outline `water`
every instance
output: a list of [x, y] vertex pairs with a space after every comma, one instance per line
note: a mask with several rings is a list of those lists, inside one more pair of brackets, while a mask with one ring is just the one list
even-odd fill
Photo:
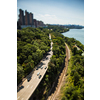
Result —
[[65, 37], [74, 38], [79, 41], [84, 45], [84, 28], [82, 29], [71, 29], [67, 32], [62, 33]]

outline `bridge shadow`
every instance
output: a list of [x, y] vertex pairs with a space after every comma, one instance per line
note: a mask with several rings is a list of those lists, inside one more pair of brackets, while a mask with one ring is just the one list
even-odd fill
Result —
[[17, 89], [17, 93], [18, 92], [25, 87], [22, 85]]
[[32, 73], [30, 73], [26, 78], [28, 82], [32, 79], [32, 76], [34, 72]]
[[41, 66], [45, 65], [45, 63], [41, 62]]
[[[41, 61], [37, 68], [40, 68], [44, 65], [46, 64], [42, 62]], [[44, 58], [43, 61], [45, 60]]]
[[22, 85], [22, 84], [26, 79], [28, 82], [32, 79], [32, 75], [30, 75], [26, 77], [24, 81], [23, 79], [23, 81], [19, 87], [18, 85], [17, 92], [18, 92], [25, 87]]
[[45, 57], [43, 60], [43, 61], [48, 60], [48, 57]]
[[48, 51], [47, 55], [51, 55]]

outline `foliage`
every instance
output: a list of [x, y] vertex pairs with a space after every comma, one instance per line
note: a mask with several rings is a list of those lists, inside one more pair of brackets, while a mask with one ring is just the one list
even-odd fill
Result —
[[[24, 28], [21, 30], [17, 30], [17, 63], [18, 61], [17, 68], [17, 83], [21, 82], [22, 78], [24, 77], [32, 71], [32, 70], [39, 62], [50, 48], [49, 32], [49, 30], [41, 28], [35, 28], [27, 27], [29, 28]], [[19, 74], [22, 73], [21, 75]]]
[[[37, 97], [39, 100], [43, 100], [41, 99], [45, 100], [43, 98], [45, 98], [52, 86], [56, 78], [60, 72], [60, 70], [61, 70], [63, 66], [61, 65], [64, 63], [65, 55], [65, 45], [64, 36], [59, 32], [57, 31], [60, 30], [60, 31], [62, 30], [58, 28], [60, 27], [52, 28], [54, 27], [49, 27], [49, 29], [53, 28], [52, 29], [51, 31], [50, 29], [53, 43], [53, 47], [52, 52], [53, 50], [53, 56], [51, 58], [49, 63], [48, 64], [48, 69], [38, 88], [37, 88], [35, 92], [35, 96], [36, 94], [37, 89], [40, 91], [41, 91], [41, 90], [44, 86], [44, 91], [46, 91], [45, 94], [42, 94], [44, 92], [42, 90], [42, 93], [39, 92], [38, 95], [40, 95], [41, 94], [42, 96], [43, 97], [39, 96], [39, 99], [38, 97]], [[64, 31], [64, 28], [63, 29]]]
[[79, 47], [83, 52], [84, 50], [84, 46], [85, 45], [81, 44], [82, 43], [77, 40], [73, 38], [71, 38], [65, 37], [65, 41], [69, 46], [71, 49], [72, 51], [73, 46], [76, 45], [78, 46], [76, 47]]
[[[65, 31], [64, 28], [57, 26], [51, 26], [51, 24], [48, 28], [51, 34], [52, 39], [53, 43], [53, 47], [52, 52], [53, 50], [53, 56], [52, 56], [48, 65], [48, 69], [38, 88], [35, 91], [35, 95], [38, 95], [37, 99], [38, 98], [40, 100], [45, 100], [46, 97], [53, 84], [54, 83], [57, 76], [59, 74], [62, 67], [63, 62], [64, 64], [65, 52], [65, 41], [71, 49], [72, 53], [72, 56], [69, 62], [70, 64], [68, 70], [68, 75], [67, 73], [68, 77], [69, 75], [68, 80], [64, 88], [63, 87], [64, 92], [63, 90], [63, 95], [61, 99], [62, 100], [84, 100], [84, 56], [82, 56], [82, 52], [84, 51], [83, 45], [78, 41], [73, 38], [64, 37], [61, 33]], [[79, 47], [83, 47], [81, 48], [79, 49], [81, 50], [76, 50], [78, 49], [74, 46], [77, 45]], [[37, 90], [41, 91], [37, 94]], [[68, 31], [67, 29], [66, 31]], [[44, 92], [45, 90], [45, 94]]]
[[24, 72], [23, 67], [19, 64], [17, 64], [17, 80], [19, 83], [24, 76]]
[[78, 42], [79, 43], [78, 41], [73, 38], [71, 38], [65, 37], [65, 39], [66, 43], [70, 46], [72, 53], [71, 59], [70, 59], [68, 68], [67, 75], [68, 76], [66, 82], [67, 80], [67, 82], [63, 88], [62, 89], [62, 96], [61, 100], [84, 100], [84, 56], [82, 56], [82, 51], [84, 51], [84, 49], [82, 45], [83, 44], [80, 44], [82, 48], [79, 49], [81, 50], [77, 50], [77, 47], [76, 49], [75, 44], [77, 44], [79, 48]]
[[[82, 56], [82, 52], [84, 51], [84, 44], [83, 46], [80, 42], [73, 38], [64, 37], [61, 33], [69, 30], [67, 29], [62, 28], [64, 27], [58, 26], [49, 25], [48, 28], [44, 29], [45, 28], [26, 28], [17, 31], [17, 62], [18, 60], [17, 72], [18, 82], [34, 68], [34, 65], [35, 67], [50, 48], [50, 41], [48, 36], [50, 32], [52, 38], [53, 44], [53, 56], [52, 56], [48, 65], [48, 69], [45, 75], [37, 88], [34, 93], [35, 96], [40, 100], [45, 100], [45, 98], [47, 95], [60, 71], [64, 62], [65, 56], [65, 42], [67, 43], [70, 48], [72, 52], [72, 55], [70, 60], [69, 63], [67, 74], [68, 75], [66, 84], [63, 88], [63, 95], [61, 99], [62, 100], [84, 100], [84, 56]], [[76, 44], [80, 49], [81, 50], [77, 50], [77, 49], [75, 46]], [[19, 74], [20, 72], [20, 76]]]

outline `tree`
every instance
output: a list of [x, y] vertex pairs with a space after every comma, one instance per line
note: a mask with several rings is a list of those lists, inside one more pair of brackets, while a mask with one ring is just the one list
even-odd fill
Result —
[[49, 80], [48, 77], [49, 77], [47, 74], [45, 80], [48, 84]]
[[72, 97], [73, 92], [75, 89], [75, 87], [71, 85], [70, 87], [66, 88], [65, 93], [64, 93], [66, 97], [68, 100], [73, 100], [71, 99]]
[[24, 76], [24, 71], [22, 66], [18, 63], [17, 64], [17, 83], [19, 83]]
[[75, 90], [74, 92], [73, 90], [72, 99], [73, 100], [78, 100], [79, 98], [79, 93]]
[[75, 72], [72, 78], [74, 80], [74, 84], [75, 86], [78, 85], [79, 79], [82, 77], [77, 73], [79, 72]]

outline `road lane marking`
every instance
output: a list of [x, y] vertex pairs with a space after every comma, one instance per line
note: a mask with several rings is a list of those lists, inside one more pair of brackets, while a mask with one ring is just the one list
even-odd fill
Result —
[[31, 89], [33, 86], [32, 84]]
[[35, 79], [35, 78], [36, 77], [32, 78]]
[[28, 84], [27, 89], [29, 86]]
[[17, 99], [19, 99], [21, 97], [19, 96]]

